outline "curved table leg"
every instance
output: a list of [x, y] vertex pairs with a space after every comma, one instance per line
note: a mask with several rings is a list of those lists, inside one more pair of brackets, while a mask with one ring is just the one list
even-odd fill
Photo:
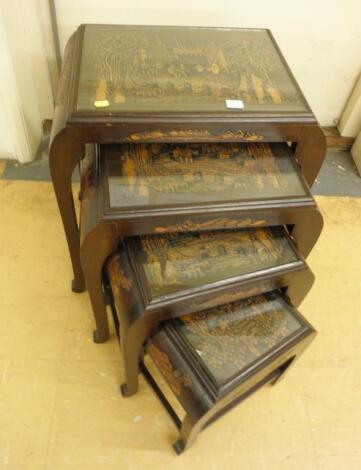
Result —
[[293, 356], [288, 360], [279, 368], [280, 372], [274, 379], [270, 381], [268, 385], [271, 386], [273, 386], [279, 383], [284, 377], [289, 368], [292, 364], [296, 358], [296, 356]]
[[85, 284], [80, 259], [80, 245], [78, 225], [74, 205], [71, 183], [72, 174], [77, 163], [83, 158], [84, 152], [84, 144], [79, 133], [72, 128], [69, 128], [59, 133], [52, 141], [49, 152], [49, 162], [52, 180], [55, 193], [64, 228], [70, 254], [74, 276], [72, 283], [72, 288], [73, 292], [82, 292], [85, 288]]
[[187, 414], [181, 425], [180, 436], [177, 441], [173, 445], [174, 449], [178, 455], [183, 452], [193, 444], [197, 436], [202, 429], [204, 417], [194, 423]]
[[323, 225], [323, 219], [319, 209], [315, 209], [311, 211], [305, 211], [304, 215], [300, 214], [299, 216], [300, 223], [295, 223], [295, 224], [291, 232], [292, 237], [296, 240], [297, 246], [299, 250], [305, 258], [307, 257], [317, 241], [321, 233]]
[[327, 148], [326, 139], [322, 130], [318, 125], [310, 125], [302, 127], [301, 138], [296, 147], [295, 155], [301, 166], [302, 172], [309, 186], [311, 187], [323, 163]]
[[141, 317], [128, 327], [124, 325], [121, 332], [121, 347], [123, 360], [125, 371], [125, 381], [120, 388], [123, 397], [129, 397], [135, 394], [138, 390], [139, 363], [142, 347], [147, 338], [153, 333], [157, 323], [156, 319], [151, 315], [145, 315]]
[[[220, 411], [221, 415], [228, 411], [232, 407], [232, 403], [238, 404], [242, 402], [256, 390], [261, 386], [266, 384], [267, 377], [258, 383], [234, 400], [231, 400], [219, 409], [215, 404], [207, 410], [196, 410], [196, 414], [191, 418], [190, 415], [186, 415], [181, 425], [179, 438], [173, 445], [174, 450], [179, 454], [183, 452], [193, 444], [197, 437], [200, 431], [207, 427], [217, 416]], [[284, 374], [288, 367], [293, 363], [295, 358], [293, 356], [281, 366], [280, 373], [274, 379], [269, 382], [270, 385], [274, 385]]]
[[80, 253], [85, 280], [89, 295], [96, 324], [96, 329], [93, 334], [94, 342], [99, 343], [105, 342], [109, 337], [109, 328], [102, 282], [102, 268], [106, 259], [110, 254], [114, 253], [117, 247], [118, 239], [114, 226], [110, 224], [99, 224], [95, 229], [88, 233], [82, 242]]

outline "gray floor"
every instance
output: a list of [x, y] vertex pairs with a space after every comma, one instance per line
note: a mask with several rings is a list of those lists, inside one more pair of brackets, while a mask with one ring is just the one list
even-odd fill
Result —
[[[46, 181], [50, 181], [51, 179], [48, 160], [48, 156], [49, 136], [45, 136], [40, 145], [34, 161], [26, 164], [21, 164], [12, 161], [8, 161], [2, 176], [2, 179], [19, 180]], [[75, 169], [73, 177], [73, 182], [79, 182], [79, 176], [78, 169]]]
[[357, 169], [351, 156], [348, 151], [328, 150], [326, 157], [320, 172], [312, 188], [312, 192], [317, 195], [324, 195], [347, 196], [361, 197], [361, 178], [358, 173]]
[[[312, 192], [317, 195], [325, 195], [348, 196], [361, 197], [361, 178], [358, 174], [356, 167], [349, 152], [345, 151], [329, 150], [321, 170], [312, 188]], [[47, 154], [48, 142], [48, 138], [45, 137], [40, 147], [36, 158], [34, 162], [27, 164], [21, 165], [8, 161], [2, 177], [4, 179], [16, 179], [42, 181], [50, 181], [50, 177]], [[79, 177], [77, 169], [73, 177], [73, 181], [79, 181]]]

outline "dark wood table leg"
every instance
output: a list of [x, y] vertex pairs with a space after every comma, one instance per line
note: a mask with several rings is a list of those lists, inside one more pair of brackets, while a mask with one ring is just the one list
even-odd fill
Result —
[[105, 293], [104, 295], [102, 280], [102, 268], [107, 257], [116, 251], [118, 240], [118, 235], [114, 226], [110, 224], [99, 224], [92, 230], [86, 234], [81, 244], [81, 260], [87, 287], [96, 324], [96, 329], [93, 334], [94, 342], [99, 343], [105, 342], [109, 337], [109, 325], [106, 310]]
[[301, 166], [302, 172], [309, 186], [312, 186], [323, 163], [327, 148], [326, 139], [322, 130], [318, 125], [310, 125], [302, 127], [301, 138], [296, 147], [295, 155]]
[[74, 132], [74, 128], [65, 129], [56, 136], [51, 143], [49, 154], [49, 163], [53, 185], [69, 249], [74, 276], [72, 283], [72, 288], [73, 292], [81, 292], [85, 290], [85, 283], [80, 260], [80, 244], [78, 224], [76, 216], [72, 191], [71, 180], [72, 175], [75, 168], [84, 155], [84, 144], [78, 132]]
[[121, 349], [125, 372], [125, 381], [120, 388], [123, 397], [129, 397], [133, 395], [138, 391], [139, 379], [138, 377], [140, 372], [139, 365], [143, 345], [147, 338], [153, 334], [158, 324], [156, 316], [148, 315], [144, 315], [144, 316], [135, 321], [130, 325], [123, 325], [121, 322]]
[[316, 209], [311, 211], [306, 211], [302, 214], [303, 213], [297, 214], [300, 222], [295, 224], [291, 232], [292, 237], [296, 243], [298, 249], [302, 254], [306, 258], [316, 243], [321, 233], [323, 225], [323, 219], [321, 213]]
[[178, 455], [182, 453], [193, 444], [202, 428], [205, 423], [202, 421], [205, 421], [203, 417], [195, 422], [192, 421], [190, 417], [186, 415], [181, 425], [180, 431], [180, 435], [177, 441], [173, 445], [174, 449]]

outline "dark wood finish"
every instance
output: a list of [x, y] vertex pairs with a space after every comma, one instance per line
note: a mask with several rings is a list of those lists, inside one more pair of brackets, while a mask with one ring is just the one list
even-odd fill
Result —
[[[336, 126], [327, 126], [322, 128], [322, 130], [326, 139], [326, 144], [327, 148], [332, 148], [344, 150], [349, 150], [352, 146], [356, 138], [342, 136]], [[53, 122], [52, 119], [45, 119], [43, 122], [43, 134], [50, 134], [51, 132]], [[133, 137], [132, 141], [136, 142], [136, 138]], [[255, 140], [257, 137], [255, 134]]]
[[[147, 110], [140, 106], [139, 112], [122, 112], [121, 107], [111, 111], [97, 107], [92, 110], [77, 110], [79, 82], [85, 30], [95, 27], [82, 25], [68, 42], [65, 53], [52, 131], [49, 155], [50, 167], [54, 188], [66, 235], [74, 272], [73, 291], [82, 291], [85, 286], [79, 251], [79, 235], [71, 190], [71, 175], [76, 165], [84, 156], [86, 143], [144, 142], [247, 142], [256, 140], [266, 142], [298, 142], [296, 155], [308, 184], [311, 186], [323, 160], [325, 151], [325, 138], [269, 32], [262, 31], [268, 38], [267, 48], [271, 48], [281, 64], [289, 82], [293, 87], [304, 110], [296, 112], [286, 106], [265, 110], [265, 106], [248, 111], [247, 106], [241, 111], [236, 110], [177, 112], [167, 111], [161, 113]], [[266, 83], [256, 74], [255, 79], [251, 80], [253, 88], [251, 101], [279, 101], [277, 94], [281, 97], [280, 104], [288, 102], [282, 98], [287, 95], [275, 77], [276, 87], [270, 83]], [[172, 37], [176, 39], [178, 31], [190, 36], [195, 35], [200, 38], [213, 36], [216, 43], [219, 32], [217, 28], [175, 28], [166, 30], [172, 31]], [[119, 93], [116, 86], [121, 78], [110, 84], [101, 82], [89, 85], [89, 95], [95, 90], [100, 94], [105, 90], [113, 90], [114, 102]], [[97, 47], [96, 53], [100, 71], [108, 57], [116, 57], [112, 52], [112, 42], [111, 37], [106, 40], [111, 50]], [[108, 63], [108, 70], [112, 70], [113, 76], [117, 77], [118, 68], [116, 58]], [[273, 67], [270, 56], [262, 55], [257, 58], [268, 67]], [[222, 30], [224, 35], [228, 31], [233, 40], [241, 30]], [[112, 29], [116, 36], [122, 33], [126, 27], [120, 26]], [[178, 62], [182, 63], [185, 50], [180, 47]], [[155, 27], [153, 31], [161, 33], [164, 27]], [[197, 56], [194, 66], [199, 65]], [[249, 70], [250, 77], [255, 73]], [[140, 46], [137, 53], [142, 54]], [[249, 99], [243, 96], [245, 103]], [[212, 70], [216, 72], [217, 64]], [[178, 80], [176, 72], [174, 80]]]
[[[118, 250], [118, 254], [111, 257], [107, 263], [107, 277], [110, 284], [112, 301], [114, 305], [113, 310], [120, 328], [121, 352], [125, 370], [125, 382], [122, 386], [123, 395], [132, 396], [138, 389], [138, 364], [143, 345], [147, 338], [158, 329], [159, 323], [164, 320], [218, 305], [277, 289], [282, 290], [291, 300], [295, 306], [299, 304], [312, 286], [314, 279], [303, 258], [293, 246], [284, 228], [280, 233], [280, 228], [275, 227], [272, 231], [268, 229], [255, 229], [232, 232], [240, 241], [227, 246], [227, 236], [230, 232], [217, 231], [217, 240], [212, 240], [212, 236], [206, 232], [202, 238], [202, 252], [211, 251], [223, 241], [222, 247], [226, 247], [233, 257], [232, 249], [243, 246], [245, 252], [239, 256], [235, 265], [247, 264], [248, 268], [243, 272], [239, 268], [239, 274], [228, 278], [224, 272], [218, 280], [209, 281], [204, 275], [199, 274], [197, 288], [179, 289], [177, 291], [152, 297], [149, 281], [136, 258], [135, 239], [130, 242], [124, 241]], [[270, 256], [277, 257], [273, 266], [268, 266], [267, 254], [259, 255], [261, 249], [256, 239], [247, 247], [249, 232], [253, 234], [252, 239], [257, 236], [261, 239], [267, 237], [267, 250], [271, 252]], [[178, 257], [184, 260], [193, 252], [192, 264], [196, 270], [201, 270], [202, 264], [200, 260], [196, 261], [197, 248], [189, 241], [184, 244], [186, 248], [183, 253], [177, 249]], [[258, 254], [261, 258], [258, 268], [251, 267], [255, 261], [252, 255], [253, 250], [258, 250]], [[282, 256], [277, 256], [277, 250], [288, 251], [288, 261], [282, 263]], [[222, 271], [221, 261], [210, 257], [216, 269]], [[158, 255], [151, 254], [152, 264], [163, 255], [159, 248]], [[274, 237], [278, 234], [283, 237], [285, 245], [281, 246]], [[172, 268], [172, 263], [167, 263], [166, 267]], [[157, 237], [164, 240], [168, 237]]]
[[[255, 297], [200, 313], [189, 315], [165, 323], [163, 328], [147, 342], [147, 352], [159, 369], [173, 393], [177, 398], [186, 412], [186, 416], [180, 425], [180, 436], [174, 447], [179, 454], [192, 444], [200, 431], [237, 404], [265, 383], [274, 383], [295, 360], [315, 336], [315, 331], [309, 323], [277, 293], [273, 292], [262, 296]], [[157, 391], [161, 399], [165, 402], [165, 396]]]
[[[122, 349], [126, 377], [121, 389], [125, 397], [137, 392], [139, 365], [180, 429], [180, 438], [174, 446], [178, 453], [191, 445], [199, 431], [265, 383], [277, 381], [315, 334], [314, 330], [294, 309], [307, 293], [314, 279], [304, 260], [321, 233], [322, 219], [309, 189], [317, 175], [325, 154], [325, 137], [269, 31], [264, 30], [170, 27], [82, 25], [67, 43], [52, 131], [49, 158], [54, 188], [66, 235], [74, 271], [73, 290], [80, 293], [87, 285], [96, 324], [94, 342], [103, 342], [109, 337], [109, 330], [105, 304], [109, 301]], [[142, 363], [144, 345], [186, 411], [186, 419], [181, 422]], [[79, 162], [81, 171], [81, 213], [78, 227], [71, 188], [71, 174]]]
[[[108, 148], [102, 146], [95, 148], [89, 144], [87, 155], [83, 162], [82, 169], [83, 173], [81, 195], [82, 202], [81, 221], [81, 252], [82, 262], [97, 327], [95, 338], [99, 343], [108, 339], [108, 329], [101, 275], [103, 265], [107, 257], [115, 252], [119, 239], [126, 236], [144, 234], [155, 232], [174, 232], [257, 226], [257, 227], [281, 225], [287, 226], [302, 256], [307, 256], [317, 239], [322, 229], [322, 218], [302, 176], [297, 170], [297, 166], [293, 166], [293, 170], [303, 184], [305, 196], [259, 199], [252, 201], [234, 201], [230, 204], [224, 201], [220, 204], [201, 206], [186, 205], [181, 208], [169, 205], [157, 208], [141, 207], [137, 210], [133, 208], [109, 208], [108, 185], [106, 171], [106, 158], [100, 154]], [[110, 147], [113, 152], [116, 147]]]

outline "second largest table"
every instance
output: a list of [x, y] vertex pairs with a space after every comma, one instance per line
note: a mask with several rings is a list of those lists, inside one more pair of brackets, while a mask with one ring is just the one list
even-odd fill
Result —
[[87, 146], [87, 156], [82, 160], [81, 219], [81, 259], [97, 327], [94, 339], [99, 342], [107, 340], [108, 332], [102, 282], [102, 271], [105, 260], [116, 251], [120, 240], [131, 235], [154, 234], [282, 225], [287, 226], [302, 255], [306, 257], [316, 241], [322, 229], [322, 218], [294, 157], [287, 144], [134, 144]]

